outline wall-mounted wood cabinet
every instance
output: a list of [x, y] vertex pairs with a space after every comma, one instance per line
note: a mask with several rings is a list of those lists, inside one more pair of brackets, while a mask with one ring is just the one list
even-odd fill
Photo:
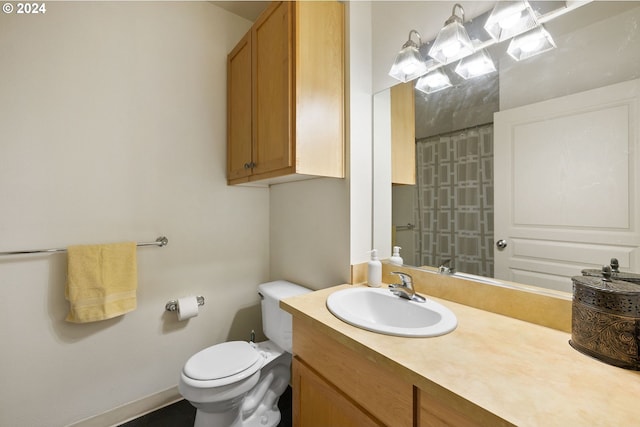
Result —
[[273, 2], [258, 19], [250, 30], [230, 53], [227, 60], [228, 84], [227, 102], [228, 106], [227, 176], [229, 184], [252, 183], [269, 183], [308, 178], [313, 176], [344, 177], [344, 6], [337, 1], [303, 2]]
[[415, 99], [414, 86], [413, 81], [392, 86], [390, 90], [391, 139], [392, 184], [410, 184], [412, 185], [416, 183], [415, 134]]

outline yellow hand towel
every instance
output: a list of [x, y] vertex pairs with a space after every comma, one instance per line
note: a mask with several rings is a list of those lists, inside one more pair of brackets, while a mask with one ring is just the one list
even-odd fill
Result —
[[99, 245], [82, 245], [72, 246], [67, 249], [68, 255], [68, 269], [65, 296], [70, 303], [70, 311], [66, 318], [68, 322], [81, 323], [103, 320], [124, 314], [136, 308], [137, 270], [135, 241], [111, 244]]

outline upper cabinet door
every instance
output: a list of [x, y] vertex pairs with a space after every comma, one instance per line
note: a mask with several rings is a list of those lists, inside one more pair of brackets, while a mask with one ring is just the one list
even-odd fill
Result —
[[227, 167], [229, 180], [247, 177], [251, 174], [252, 150], [252, 105], [251, 52], [251, 34], [248, 32], [228, 56], [227, 67], [227, 106], [228, 110], [227, 119]]
[[344, 56], [344, 5], [339, 1], [299, 1], [295, 3], [295, 143], [296, 168], [298, 172], [313, 175], [337, 177], [344, 177], [344, 80], [345, 69]]
[[254, 133], [253, 143], [254, 175], [293, 166], [292, 137], [292, 116], [291, 112], [293, 84], [292, 71], [292, 16], [293, 2], [274, 2], [260, 17], [252, 29], [253, 57], [253, 107]]

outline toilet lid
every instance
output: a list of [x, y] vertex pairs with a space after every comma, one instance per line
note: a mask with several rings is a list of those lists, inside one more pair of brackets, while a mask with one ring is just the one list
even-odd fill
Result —
[[261, 368], [261, 357], [257, 350], [247, 342], [241, 341], [233, 341], [215, 345], [202, 350], [191, 357], [185, 364], [183, 371], [186, 376], [193, 379], [203, 381], [219, 379], [243, 373], [243, 376], [247, 376]]

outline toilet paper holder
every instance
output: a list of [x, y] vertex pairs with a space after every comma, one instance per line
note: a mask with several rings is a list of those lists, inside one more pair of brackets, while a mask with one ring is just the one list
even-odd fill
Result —
[[[171, 300], [166, 303], [165, 307], [166, 311], [171, 311], [169, 312], [177, 311], [178, 307], [178, 300]], [[202, 306], [205, 304], [205, 300], [203, 296], [198, 296], [196, 297], [198, 306]]]

